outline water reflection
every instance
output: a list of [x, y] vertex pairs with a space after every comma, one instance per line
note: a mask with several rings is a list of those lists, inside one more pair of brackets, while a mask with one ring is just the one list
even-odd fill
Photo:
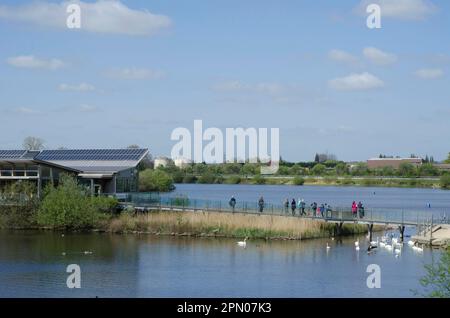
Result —
[[[356, 252], [354, 244], [356, 238], [328, 239], [297, 241], [277, 241], [249, 240], [245, 249], [237, 246], [237, 239], [227, 239], [96, 234], [67, 234], [62, 238], [60, 233], [46, 232], [0, 232], [0, 296], [6, 297], [213, 297], [414, 297], [410, 290], [419, 288], [419, 278], [424, 274], [423, 265], [437, 259], [439, 251], [424, 250], [420, 255], [405, 245], [400, 256], [396, 258], [393, 253], [380, 248], [368, 255], [364, 236], [359, 237], [361, 249]], [[64, 269], [71, 263], [80, 264], [82, 271], [82, 289], [70, 291], [65, 285], [67, 274]], [[369, 289], [366, 285], [367, 274], [366, 269], [369, 264], [378, 264], [382, 271], [382, 289]], [[82, 252], [87, 250], [94, 253], [86, 255]], [[66, 256], [60, 255], [63, 251], [67, 252]], [[325, 249], [328, 242], [330, 249]]]

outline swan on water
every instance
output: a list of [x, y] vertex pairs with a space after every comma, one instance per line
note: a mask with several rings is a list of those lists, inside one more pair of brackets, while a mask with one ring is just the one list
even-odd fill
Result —
[[248, 238], [249, 237], [245, 237], [244, 241], [241, 241], [237, 242], [237, 245], [241, 247], [245, 247], [244, 248], [246, 247], [246, 242]]
[[358, 247], [357, 245], [355, 248], [356, 251], [359, 251], [360, 249], [359, 245]]
[[354, 242], [355, 246], [355, 247], [359, 247], [359, 238], [358, 240]]
[[378, 236], [376, 241], [372, 241], [371, 240], [370, 245], [374, 246], [378, 246], [379, 242], [379, 238]]
[[328, 243], [327, 241], [326, 245], [326, 249], [329, 250], [331, 248]]
[[422, 243], [422, 247], [417, 246], [416, 249], [416, 251], [421, 252], [423, 252], [423, 245]]
[[409, 246], [414, 246], [415, 244], [415, 242], [411, 240], [409, 240], [408, 243]]

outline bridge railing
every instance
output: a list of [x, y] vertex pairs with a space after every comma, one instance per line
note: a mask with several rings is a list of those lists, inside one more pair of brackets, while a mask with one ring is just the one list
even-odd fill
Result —
[[[407, 224], [429, 224], [433, 214], [428, 211], [420, 211], [404, 209], [382, 208], [369, 207], [364, 209], [364, 214], [358, 212], [355, 216], [349, 207], [332, 207], [323, 214], [313, 211], [310, 205], [305, 206], [305, 215], [300, 215], [301, 211], [297, 206], [293, 215], [291, 205], [287, 208], [282, 204], [264, 203], [262, 212], [260, 212], [260, 207], [257, 201], [252, 202], [244, 201], [237, 201], [234, 207], [230, 205], [228, 201], [197, 199], [192, 199], [182, 196], [175, 197], [167, 196], [160, 196], [154, 193], [128, 193], [118, 197], [120, 201], [130, 203], [135, 206], [159, 208], [163, 207], [174, 210], [189, 210], [194, 211], [198, 210], [234, 213], [277, 215], [316, 218], [320, 218], [331, 220], [374, 222], [386, 223]], [[440, 216], [434, 216], [435, 223], [448, 223], [448, 218], [442, 212]]]

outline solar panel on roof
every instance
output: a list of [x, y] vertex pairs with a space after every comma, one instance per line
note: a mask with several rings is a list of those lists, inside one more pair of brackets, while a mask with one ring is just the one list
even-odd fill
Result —
[[37, 159], [47, 161], [77, 161], [81, 160], [86, 161], [86, 160], [101, 161], [137, 161], [144, 155], [147, 150], [145, 149], [91, 149], [93, 150], [85, 149], [78, 150], [45, 150], [40, 153], [36, 158]]
[[0, 150], [0, 159], [20, 159], [26, 152], [26, 150]]

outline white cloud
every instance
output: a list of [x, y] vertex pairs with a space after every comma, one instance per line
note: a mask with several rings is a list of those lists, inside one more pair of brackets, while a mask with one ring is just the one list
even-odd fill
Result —
[[218, 91], [229, 92], [252, 92], [261, 93], [276, 94], [280, 93], [286, 89], [287, 87], [281, 84], [277, 83], [259, 82], [261, 83], [245, 83], [235, 80], [237, 81], [228, 81], [217, 84], [213, 88]]
[[379, 65], [388, 65], [396, 62], [397, 61], [397, 57], [396, 55], [384, 52], [376, 48], [372, 47], [367, 47], [363, 49], [363, 55], [369, 60], [373, 63]]
[[82, 92], [93, 91], [95, 90], [95, 86], [85, 83], [81, 83], [77, 85], [74, 85], [66, 84], [63, 83], [59, 85], [58, 88], [61, 91], [75, 91]]
[[161, 79], [165, 77], [165, 73], [161, 71], [141, 68], [124, 68], [120, 69], [113, 69], [107, 72], [107, 76], [114, 79], [134, 80], [157, 79]]
[[345, 77], [337, 78], [329, 81], [329, 86], [334, 89], [339, 90], [366, 90], [371, 89], [380, 88], [384, 86], [384, 82], [375, 76], [369, 73], [365, 72], [360, 74], [351, 74]]
[[40, 26], [63, 29], [67, 30], [66, 21], [69, 14], [65, 12], [68, 5], [74, 3], [79, 4], [81, 9], [81, 31], [100, 33], [106, 33], [132, 35], [151, 35], [170, 26], [172, 22], [167, 16], [163, 15], [154, 14], [146, 10], [137, 10], [131, 9], [117, 0], [100, 0], [91, 3], [75, 0], [77, 1], [64, 1], [60, 3], [36, 2], [19, 6], [0, 6], [0, 19], [28, 23]]
[[332, 60], [345, 63], [354, 64], [358, 62], [358, 58], [342, 50], [334, 49], [333, 49], [328, 53], [328, 57]]
[[403, 20], [424, 20], [430, 15], [437, 11], [437, 7], [429, 0], [362, 0], [359, 4], [355, 9], [356, 12], [363, 16], [367, 16], [366, 9], [369, 4], [378, 4], [381, 9], [381, 18], [387, 17], [388, 18], [395, 18]]
[[39, 114], [40, 112], [31, 108], [25, 107], [19, 107], [13, 110], [15, 111], [15, 112], [20, 114], [29, 115]]
[[11, 57], [7, 59], [8, 64], [15, 67], [23, 68], [40, 69], [44, 69], [55, 70], [65, 66], [65, 63], [58, 59], [51, 59], [47, 60], [38, 58], [32, 55], [22, 55], [24, 56]]
[[82, 112], [93, 112], [97, 110], [97, 107], [90, 105], [86, 104], [82, 104], [81, 106], [80, 104], [79, 110]]
[[422, 79], [436, 79], [441, 77], [444, 75], [444, 71], [441, 69], [435, 68], [437, 69], [423, 68], [425, 69], [420, 69], [415, 72], [416, 76], [417, 76]]

